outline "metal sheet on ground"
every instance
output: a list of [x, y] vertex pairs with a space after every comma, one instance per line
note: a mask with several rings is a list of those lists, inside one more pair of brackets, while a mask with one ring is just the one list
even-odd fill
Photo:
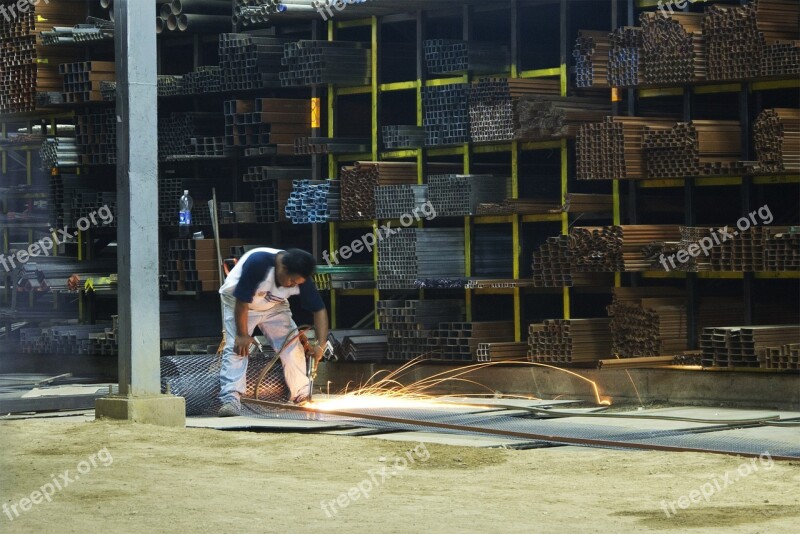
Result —
[[185, 426], [193, 428], [206, 428], [222, 430], [249, 429], [254, 428], [287, 431], [304, 431], [327, 430], [351, 426], [338, 422], [333, 422], [277, 418], [273, 419], [245, 416], [219, 418], [221, 417], [187, 417]]
[[446, 397], [439, 399], [440, 402], [457, 404], [480, 405], [489, 407], [496, 406], [512, 406], [522, 408], [528, 407], [541, 408], [549, 406], [561, 406], [569, 404], [577, 404], [583, 402], [576, 400], [554, 400], [532, 399], [522, 399], [484, 398], [462, 397]]
[[632, 415], [660, 415], [674, 417], [682, 417], [698, 419], [731, 420], [755, 419], [776, 416], [776, 415], [783, 419], [800, 418], [800, 412], [796, 412], [773, 410], [745, 409], [733, 408], [695, 407], [690, 406], [686, 407], [674, 407], [640, 410], [622, 413], [629, 413]]
[[46, 387], [41, 388], [37, 387], [33, 388], [22, 395], [21, 398], [34, 398], [63, 396], [86, 395], [103, 395], [109, 393], [109, 387], [113, 387], [116, 392], [117, 386], [110, 384], [94, 384], [90, 385], [70, 385]]
[[541, 442], [489, 436], [462, 434], [446, 434], [434, 432], [400, 432], [363, 436], [369, 439], [378, 439], [390, 441], [409, 442], [481, 448], [514, 447], [523, 447], [530, 448], [551, 446], [549, 444]]

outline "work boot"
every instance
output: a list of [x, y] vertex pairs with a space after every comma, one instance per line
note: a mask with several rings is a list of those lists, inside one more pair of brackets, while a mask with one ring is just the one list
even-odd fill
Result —
[[218, 417], [230, 417], [237, 416], [241, 415], [241, 408], [234, 403], [230, 402], [225, 404], [218, 410]]

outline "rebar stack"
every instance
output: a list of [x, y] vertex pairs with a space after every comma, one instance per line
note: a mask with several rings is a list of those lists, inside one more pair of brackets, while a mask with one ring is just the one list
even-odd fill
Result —
[[399, 218], [407, 214], [422, 213], [425, 205], [428, 201], [428, 185], [391, 185], [389, 186], [379, 186], [375, 188], [376, 214], [378, 219], [392, 219]]
[[608, 67], [608, 74], [609, 84], [613, 87], [633, 87], [642, 84], [641, 59], [642, 40], [643, 36], [641, 27], [621, 27], [610, 34], [609, 39], [611, 46]]
[[644, 152], [644, 133], [673, 127], [675, 122], [671, 119], [627, 117], [606, 117], [605, 122], [584, 124], [579, 130], [576, 140], [576, 165], [577, 179], [646, 179], [646, 158]]
[[481, 344], [501, 342], [506, 342], [513, 340], [514, 334], [513, 322], [493, 321], [485, 322], [441, 322], [437, 333], [428, 338], [428, 346], [427, 359], [431, 361], [465, 362], [476, 361], [478, 348]]
[[360, 43], [339, 41], [335, 42], [323, 41], [303, 40], [287, 43], [284, 48], [283, 58], [281, 63], [287, 70], [279, 74], [282, 87], [324, 85], [364, 86], [370, 84], [372, 75], [371, 66], [371, 51], [368, 45]]
[[[771, 363], [775, 358], [779, 364], [783, 363], [781, 354], [783, 346], [800, 343], [800, 327], [796, 325], [773, 325], [769, 326], [741, 326], [705, 328], [700, 338], [700, 347], [702, 351], [702, 362], [705, 367], [765, 367], [769, 357], [770, 367], [774, 368]], [[788, 357], [785, 366], [777, 368], [788, 368]]]
[[311, 129], [308, 119], [310, 105], [307, 100], [274, 98], [260, 98], [255, 100], [234, 100], [224, 102], [225, 126], [225, 144], [229, 147], [240, 147], [244, 148], [261, 147], [271, 148], [275, 155], [295, 155], [295, 144], [304, 136], [310, 135]]
[[385, 237], [378, 242], [378, 289], [413, 289], [417, 278], [436, 278], [465, 277], [465, 245], [463, 228], [452, 229], [442, 228], [398, 228], [395, 233]]
[[240, 34], [228, 33], [219, 35], [219, 63], [222, 73], [222, 91], [248, 90], [266, 87], [276, 87], [280, 86], [281, 63], [286, 39]]
[[577, 88], [609, 88], [609, 60], [611, 48], [611, 43], [607, 32], [580, 30], [572, 54], [575, 61], [575, 79]]
[[531, 324], [529, 328], [528, 349], [528, 361], [536, 363], [578, 363], [595, 362], [611, 355], [612, 340], [610, 319], [604, 318], [593, 319], [547, 320], [540, 324]]
[[426, 139], [425, 146], [433, 146], [463, 144], [470, 141], [470, 126], [469, 103], [470, 85], [461, 83], [441, 86], [423, 87], [424, 124]]
[[376, 219], [376, 206], [375, 191], [377, 186], [394, 185], [417, 185], [417, 163], [393, 162], [356, 162], [354, 166], [343, 167], [340, 174], [342, 191], [341, 218], [344, 221]]
[[643, 148], [647, 163], [647, 177], [651, 179], [702, 176], [716, 176], [737, 175], [747, 171], [745, 162], [741, 162], [742, 132], [741, 124], [737, 121], [720, 121], [696, 120], [689, 123], [678, 123], [669, 130], [658, 128], [645, 128], [643, 139]]
[[116, 164], [116, 115], [115, 110], [109, 109], [98, 113], [79, 114], [75, 116], [75, 140], [81, 154], [81, 163], [85, 165], [104, 164]]
[[424, 355], [428, 350], [427, 339], [438, 332], [439, 324], [445, 322], [455, 322], [464, 320], [464, 305], [462, 301], [454, 300], [386, 300], [377, 302], [377, 312], [381, 330], [387, 334], [389, 343], [387, 359], [397, 361], [409, 361]]
[[640, 19], [642, 34], [641, 65], [644, 83], [652, 85], [683, 83], [689, 83], [707, 79], [707, 57], [704, 37], [702, 32], [703, 14], [681, 13], [674, 13], [666, 15], [658, 11], [650, 13], [642, 13]]
[[468, 72], [475, 74], [488, 74], [504, 72], [508, 70], [510, 63], [510, 52], [508, 47], [497, 43], [439, 39], [425, 40], [424, 47], [425, 60], [428, 72], [432, 74], [463, 74]]
[[323, 223], [338, 220], [340, 213], [340, 185], [338, 180], [325, 180], [321, 181], [305, 180], [293, 180], [293, 189], [285, 208], [286, 217], [294, 224], [304, 224]]
[[428, 197], [438, 216], [444, 217], [467, 216], [477, 214], [478, 206], [482, 203], [502, 202], [507, 197], [508, 187], [507, 179], [487, 175], [433, 175], [428, 177]]
[[382, 127], [382, 133], [384, 148], [388, 150], [425, 147], [425, 131], [423, 127], [408, 125], [392, 125]]
[[753, 126], [753, 136], [758, 163], [757, 172], [766, 173], [795, 172], [800, 171], [800, 109], [787, 108], [765, 109], [758, 117]]
[[616, 288], [612, 304], [607, 307], [608, 314], [611, 318], [612, 345], [611, 354], [623, 358], [674, 354], [687, 349], [686, 301], [684, 297], [647, 296], [650, 289], [624, 288]]

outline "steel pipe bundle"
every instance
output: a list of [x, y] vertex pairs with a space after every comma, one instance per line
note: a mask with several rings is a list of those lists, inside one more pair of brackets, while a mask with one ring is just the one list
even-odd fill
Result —
[[689, 83], [707, 79], [707, 59], [705, 41], [702, 31], [703, 14], [681, 13], [664, 14], [660, 12], [641, 13], [640, 19], [642, 34], [641, 65], [644, 83], [652, 85], [682, 83]]
[[379, 186], [375, 188], [376, 214], [378, 219], [394, 219], [399, 218], [406, 214], [422, 213], [425, 205], [428, 201], [428, 185], [414, 185], [404, 184], [398, 185]]
[[514, 105], [515, 139], [522, 140], [533, 140], [559, 138], [575, 138], [582, 125], [591, 122], [601, 121], [611, 112], [609, 100], [604, 99], [573, 97], [560, 97], [536, 96], [532, 95], [515, 99]]
[[423, 127], [407, 125], [393, 125], [391, 126], [384, 126], [382, 130], [383, 144], [385, 149], [389, 150], [411, 148], [419, 148], [424, 147], [425, 141], [425, 132]]
[[677, 241], [681, 239], [680, 227], [671, 225], [629, 225], [627, 226], [585, 227], [573, 228], [570, 233], [570, 248], [576, 269], [585, 272], [635, 272], [651, 270], [651, 263], [648, 258], [649, 250], [648, 246], [655, 242]]
[[79, 114], [75, 116], [75, 140], [81, 155], [81, 164], [85, 165], [104, 164], [116, 164], [116, 129], [117, 125], [115, 110], [110, 109], [97, 113]]
[[159, 207], [159, 226], [177, 226], [179, 221], [179, 201], [185, 189], [184, 184], [184, 180], [181, 178], [160, 177], [158, 181]]
[[470, 85], [463, 83], [423, 88], [424, 127], [426, 136], [425, 146], [433, 146], [463, 144], [470, 141], [470, 128], [469, 101]]
[[65, 137], [58, 137], [56, 138], [49, 138], [44, 141], [40, 150], [40, 156], [42, 163], [42, 169], [47, 170], [59, 167], [76, 167], [80, 165], [81, 161], [80, 151], [75, 138]]
[[642, 43], [643, 35], [641, 27], [621, 27], [610, 34], [609, 39], [611, 47], [609, 54], [608, 71], [609, 84], [613, 87], [632, 87], [640, 85], [643, 81], [641, 67]]
[[611, 319], [611, 327], [612, 341], [611, 354], [621, 358], [656, 356], [681, 352], [687, 348], [686, 300], [683, 296], [663, 296], [664, 292], [656, 293], [654, 288], [641, 289], [637, 288], [615, 288], [613, 303], [606, 308]]
[[465, 248], [463, 228], [452, 229], [440, 228], [399, 228], [395, 233], [386, 237], [378, 242], [378, 289], [412, 289], [418, 278], [430, 278], [465, 277]]
[[174, 96], [186, 94], [183, 85], [183, 76], [175, 75], [158, 75], [157, 80], [157, 86], [158, 96]]
[[765, 109], [755, 121], [753, 128], [753, 136], [758, 165], [755, 172], [766, 173], [795, 172], [800, 171], [800, 109], [785, 108]]
[[371, 145], [371, 139], [367, 138], [350, 138], [340, 137], [336, 138], [320, 137], [300, 137], [295, 140], [293, 151], [293, 155], [311, 155], [334, 154], [348, 154], [369, 152]]
[[281, 86], [279, 77], [282, 73], [281, 63], [284, 53], [284, 46], [289, 40], [273, 37], [259, 36], [244, 34], [225, 33], [219, 35], [219, 65], [222, 70], [222, 89], [226, 91], [247, 90], [265, 87], [277, 87]]
[[513, 238], [508, 229], [494, 225], [476, 225], [473, 231], [472, 245], [471, 250], [472, 275], [476, 277], [496, 278], [513, 277]]
[[[169, 241], [167, 257], [168, 257], [167, 277], [170, 287], [170, 291], [190, 291], [205, 292], [218, 291], [220, 282], [216, 248], [214, 239], [174, 239]], [[239, 247], [249, 243], [243, 239], [220, 239], [219, 247], [225, 256], [234, 247]], [[209, 224], [211, 221], [195, 221], [195, 214], [193, 209], [193, 225]], [[197, 202], [195, 206], [208, 205], [204, 202]]]
[[756, 5], [751, 3], [741, 7], [712, 5], [707, 9], [703, 25], [708, 51], [708, 79], [716, 81], [723, 80], [733, 80], [754, 78], [760, 76], [765, 44], [763, 36], [759, 33], [756, 14]]
[[325, 180], [321, 181], [303, 180], [294, 180], [292, 190], [285, 208], [286, 217], [294, 224], [306, 224], [323, 223], [338, 220], [340, 213], [340, 185], [338, 180]]
[[561, 212], [562, 207], [557, 200], [543, 199], [507, 199], [500, 202], [486, 202], [478, 204], [476, 211], [476, 215], [499, 215], [522, 214], [539, 214], [556, 213]]
[[354, 166], [343, 167], [340, 174], [342, 191], [341, 217], [343, 221], [362, 220], [376, 219], [376, 202], [375, 191], [378, 186], [397, 185], [417, 185], [417, 163], [393, 162], [356, 162]]
[[41, 44], [45, 46], [55, 46], [63, 44], [107, 40], [113, 40], [113, 26], [109, 29], [96, 26], [92, 24], [78, 24], [72, 27], [55, 27], [50, 31], [44, 31], [40, 32], [41, 40]]
[[388, 340], [388, 348], [387, 359], [397, 361], [408, 361], [425, 355], [428, 350], [427, 339], [438, 332], [440, 323], [462, 321], [464, 317], [464, 305], [462, 301], [456, 300], [385, 300], [377, 302], [377, 313], [382, 332], [386, 333]]
[[288, 69], [280, 74], [281, 86], [285, 87], [334, 84], [348, 86], [362, 86], [369, 85], [372, 77], [371, 50], [367, 44], [354, 42], [338, 41], [334, 42], [328, 41], [301, 40], [301, 41], [287, 43], [284, 48], [283, 58], [280, 64]]
[[675, 123], [672, 119], [627, 117], [606, 117], [605, 122], [584, 124], [579, 130], [576, 139], [576, 165], [577, 179], [646, 179], [646, 159], [644, 151], [644, 134], [655, 129], [664, 129], [673, 127]]
[[485, 322], [446, 322], [440, 323], [438, 330], [435, 334], [428, 338], [426, 360], [435, 361], [462, 362], [476, 361], [478, 348], [481, 344], [501, 342], [507, 342], [513, 339], [514, 335], [513, 322], [495, 321], [487, 321]]
[[433, 39], [424, 41], [424, 53], [428, 72], [432, 74], [462, 74], [467, 73], [480, 74], [501, 73], [509, 70], [510, 60], [510, 52], [508, 47], [497, 43], [440, 39]]
[[528, 345], [523, 342], [493, 342], [491, 343], [479, 343], [476, 352], [476, 360], [479, 362], [502, 362], [527, 361], [526, 353]]
[[64, 102], [75, 103], [93, 101], [102, 101], [101, 85], [102, 81], [115, 81], [115, 62], [93, 61], [73, 63], [67, 63], [59, 65], [59, 72], [63, 77]]
[[491, 175], [433, 175], [428, 177], [428, 197], [438, 216], [442, 217], [475, 215], [481, 203], [503, 202], [508, 195], [508, 179], [495, 177]]
[[606, 318], [593, 319], [547, 320], [540, 324], [533, 324], [529, 326], [528, 350], [527, 355], [528, 361], [538, 363], [578, 363], [595, 362], [610, 355], [612, 342], [610, 325], [611, 321]]
[[200, 156], [215, 156], [222, 151], [222, 140], [220, 136], [216, 135], [222, 131], [221, 118], [217, 113], [189, 112], [187, 113], [174, 113], [158, 119], [158, 135], [159, 161], [185, 159]]
[[575, 61], [575, 82], [577, 88], [609, 88], [609, 61], [611, 49], [611, 43], [608, 32], [580, 30], [572, 54]]
[[573, 263], [569, 236], [554, 236], [548, 238], [545, 244], [532, 254], [532, 261], [531, 265], [534, 287], [542, 288], [547, 287], [571, 287], [573, 283]]
[[308, 100], [297, 99], [262, 98], [254, 100], [233, 100], [224, 103], [226, 147], [272, 147], [277, 155], [294, 155], [296, 145], [305, 136], [310, 135], [311, 129], [308, 119], [310, 105]]
[[195, 71], [185, 74], [182, 78], [182, 82], [180, 86], [185, 94], [204, 94], [222, 91], [222, 69], [217, 66], [200, 66]]
[[643, 148], [647, 164], [647, 177], [652, 179], [681, 177], [738, 175], [748, 171], [745, 163], [741, 162], [742, 132], [741, 124], [737, 121], [718, 121], [696, 120], [689, 123], [678, 123], [668, 130], [645, 127], [645, 133], [643, 137]]
[[710, 260], [710, 267], [712, 271], [735, 272], [764, 272], [796, 271], [800, 269], [800, 234], [793, 233], [789, 227], [754, 227], [745, 232], [740, 232], [737, 236], [725, 240], [711, 249]]
[[776, 358], [781, 363], [781, 346], [800, 343], [800, 327], [796, 325], [775, 325], [773, 326], [738, 326], [705, 328], [700, 338], [700, 347], [702, 351], [703, 365], [709, 367], [766, 367], [767, 357]]

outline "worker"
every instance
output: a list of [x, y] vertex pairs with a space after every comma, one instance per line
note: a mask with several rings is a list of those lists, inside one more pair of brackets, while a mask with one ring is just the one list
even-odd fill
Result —
[[[303, 308], [312, 313], [316, 337], [324, 345], [328, 335], [328, 313], [311, 277], [316, 267], [316, 260], [308, 252], [297, 249], [281, 250], [269, 248], [256, 248], [246, 253], [231, 271], [219, 291], [223, 305], [224, 326], [226, 338], [220, 374], [220, 400], [222, 404], [218, 416], [225, 417], [239, 415], [241, 411], [240, 398], [246, 387], [246, 373], [250, 349], [255, 341], [252, 335], [256, 325], [275, 349], [280, 350], [286, 339], [296, 334], [296, 328], [287, 299], [298, 294]], [[299, 340], [293, 340], [280, 354], [285, 379], [292, 402], [300, 404], [310, 397], [310, 381], [306, 373], [305, 352]], [[318, 342], [314, 349], [314, 357], [318, 363], [323, 355], [323, 349]]]

